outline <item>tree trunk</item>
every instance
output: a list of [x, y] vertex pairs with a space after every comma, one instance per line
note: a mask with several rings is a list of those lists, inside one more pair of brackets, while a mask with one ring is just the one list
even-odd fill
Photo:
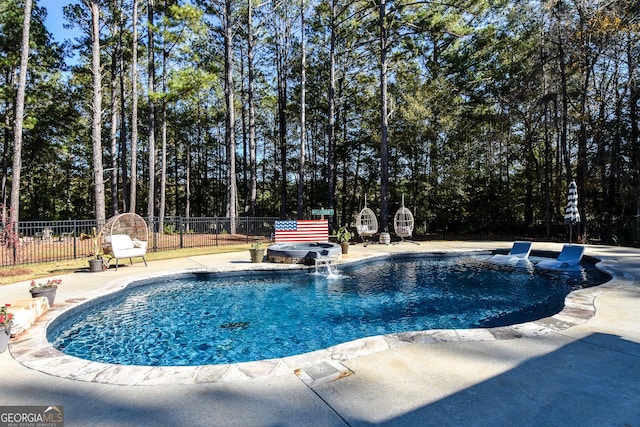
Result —
[[191, 155], [190, 157], [191, 149], [191, 145], [188, 139], [186, 142], [185, 179], [185, 204], [184, 215], [187, 220], [190, 216], [190, 210], [191, 188]]
[[132, 100], [131, 139], [131, 157], [130, 174], [131, 178], [129, 190], [129, 212], [135, 213], [136, 209], [137, 185], [137, 157], [138, 123], [138, 92], [137, 88], [138, 80], [138, 72], [137, 68], [138, 56], [137, 52], [138, 42], [138, 0], [133, 0], [132, 46], [132, 90], [131, 94]]
[[562, 157], [563, 157], [567, 183], [573, 179], [573, 176], [567, 143], [568, 111], [568, 100], [566, 67], [562, 37], [559, 34], [558, 39], [559, 52], [558, 53], [559, 59], [561, 90], [562, 94], [561, 103], [562, 101], [561, 118], [561, 128], [560, 141]]
[[[109, 159], [111, 176], [110, 184], [111, 196], [111, 216], [115, 216], [118, 211], [118, 202], [117, 169], [117, 142], [118, 112], [117, 107], [118, 101], [117, 88], [118, 76], [118, 48], [117, 44], [113, 48], [111, 55], [111, 68], [110, 91], [110, 97], [109, 108], [111, 112], [110, 141]], [[116, 22], [114, 18], [112, 29], [112, 35], [118, 31]]]
[[233, 80], [233, 26], [231, 6], [231, 0], [225, 0], [225, 94], [227, 114], [226, 113], [225, 134], [225, 138], [227, 165], [227, 193], [226, 214], [230, 219], [230, 233], [235, 235], [235, 220], [237, 216], [237, 193], [235, 163], [236, 148], [235, 137], [235, 114]]
[[119, 162], [114, 162], [112, 176], [112, 180], [117, 189], [119, 177], [120, 178], [122, 195], [122, 212], [128, 212], [129, 194], [127, 186], [128, 176], [127, 157], [128, 159], [127, 140], [127, 122], [126, 99], [126, 87], [124, 51], [123, 38], [123, 34], [126, 28], [126, 22], [124, 10], [124, 6], [121, 1], [120, 6], [121, 11], [119, 22], [118, 46], [120, 70], [119, 76], [120, 94], [120, 138], [119, 151], [120, 157]]
[[250, 172], [249, 195], [249, 216], [255, 217], [256, 213], [257, 187], [256, 142], [256, 127], [255, 110], [254, 87], [254, 47], [255, 43], [252, 22], [252, 0], [248, 0], [248, 59], [248, 92], [249, 114], [249, 166]]
[[[158, 224], [158, 230], [164, 234], [164, 221], [166, 206], [166, 189], [167, 167], [167, 94], [168, 89], [167, 84], [167, 64], [169, 55], [167, 43], [167, 36], [166, 19], [163, 19], [163, 30], [162, 70], [162, 94], [161, 119], [161, 138], [160, 193], [160, 200], [158, 212], [159, 221]], [[167, 1], [165, 0], [164, 8], [165, 12], [168, 10]]]
[[304, 0], [301, 0], [301, 71], [300, 126], [300, 151], [298, 175], [297, 208], [297, 219], [304, 219], [304, 183], [305, 161], [306, 126], [305, 109], [306, 74], [305, 29], [305, 17]]
[[[638, 123], [638, 102], [640, 98], [640, 90], [637, 85], [636, 77], [638, 74], [638, 63], [633, 41], [629, 34], [627, 40], [626, 52], [627, 56], [627, 64], [629, 71], [629, 109], [630, 131], [630, 141], [632, 149], [632, 153], [633, 159], [632, 164], [637, 165], [640, 163], [640, 133]], [[640, 174], [636, 173], [636, 225], [640, 230]]]
[[388, 142], [388, 115], [387, 92], [387, 78], [388, 60], [387, 56], [388, 42], [388, 36], [385, 24], [386, 14], [386, 0], [381, 0], [379, 7], [380, 57], [380, 122], [381, 128], [380, 157], [380, 174], [381, 208], [380, 225], [381, 231], [385, 232], [389, 231], [389, 165]]
[[280, 51], [283, 47], [277, 47], [278, 51], [278, 68], [277, 72], [278, 88], [278, 133], [280, 153], [281, 194], [280, 218], [286, 218], [287, 214], [287, 164], [286, 129], [287, 125], [286, 120], [286, 106], [287, 86], [285, 73], [286, 73], [283, 55]]
[[22, 163], [22, 138], [24, 115], [24, 109], [26, 90], [26, 82], [29, 52], [30, 29], [32, 5], [32, 0], [25, 0], [21, 48], [21, 58], [18, 82], [18, 89], [16, 97], [16, 111], [14, 119], [13, 174], [12, 180], [10, 218], [13, 222], [14, 231], [16, 236], [18, 235], [19, 214], [20, 186], [20, 179]]
[[279, 170], [274, 170], [274, 187], [278, 185], [278, 179], [280, 186], [280, 217], [285, 219], [288, 215], [288, 191], [287, 156], [288, 152], [287, 148], [287, 136], [288, 74], [290, 71], [289, 56], [291, 29], [291, 24], [287, 10], [293, 7], [290, 5], [278, 3], [273, 4], [273, 24], [276, 71], [277, 89], [277, 130], [274, 132], [277, 136], [276, 150], [280, 153], [274, 152], [275, 163], [280, 165]]
[[[4, 117], [3, 142], [2, 159], [2, 177], [1, 188], [0, 190], [2, 194], [1, 201], [1, 209], [0, 218], [5, 224], [7, 219], [7, 211], [8, 207], [7, 200], [8, 163], [9, 161], [9, 150], [12, 133], [11, 115], [7, 113]], [[15, 71], [18, 70], [12, 69], [7, 75], [6, 81], [8, 87], [13, 87]], [[7, 112], [12, 109], [11, 105], [12, 103], [7, 100], [4, 107]]]
[[[167, 170], [167, 105], [166, 100], [163, 100], [161, 114], [161, 155], [160, 159], [161, 163], [160, 168], [160, 199], [158, 213], [159, 220], [158, 221], [158, 229], [161, 233], [164, 232], [164, 220], [166, 208], [166, 192]], [[166, 79], [163, 75], [163, 81]], [[166, 72], [163, 69], [163, 74]]]
[[[336, 90], [335, 67], [336, 31], [336, 0], [331, 0], [330, 56], [330, 68], [328, 102], [328, 131], [327, 164], [328, 208], [335, 208], [336, 177], [335, 154], [336, 137], [335, 122], [335, 96]], [[338, 217], [334, 215], [334, 222]], [[338, 224], [333, 224], [335, 228]]]
[[155, 209], [155, 102], [153, 99], [153, 93], [155, 89], [154, 34], [153, 28], [154, 22], [154, 0], [147, 0], [148, 6], [148, 75], [148, 100], [149, 104], [148, 119], [148, 142], [149, 180], [149, 184], [147, 214], [149, 224], [152, 225], [154, 220]]
[[542, 67], [542, 82], [543, 104], [543, 122], [544, 156], [544, 172], [543, 187], [545, 235], [548, 239], [551, 235], [551, 200], [550, 196], [551, 174], [551, 150], [549, 122], [550, 118], [549, 109], [550, 96], [549, 91], [547, 64], [547, 57], [545, 49], [545, 30], [541, 25], [541, 30], [539, 44], [539, 60]]
[[[578, 190], [583, 192], [584, 201], [586, 200], [587, 176], [587, 141], [588, 137], [587, 122], [589, 94], [589, 89], [590, 81], [593, 70], [593, 66], [596, 62], [595, 56], [592, 61], [592, 55], [598, 55], [591, 51], [588, 32], [590, 31], [587, 23], [589, 19], [580, 12], [580, 32], [584, 38], [581, 42], [581, 52], [583, 59], [583, 78], [580, 99], [579, 116], [580, 124], [578, 138], [578, 151], [576, 174], [576, 178]], [[578, 209], [580, 213], [581, 221], [578, 227], [579, 230], [578, 237], [582, 242], [586, 242], [587, 238], [587, 216], [585, 203], [578, 203]]]
[[100, 9], [98, 0], [92, 0], [89, 6], [91, 11], [92, 23], [92, 74], [93, 78], [92, 129], [94, 190], [95, 200], [95, 214], [98, 230], [104, 225], [106, 220], [105, 209], [103, 162], [101, 135], [102, 91], [100, 52], [100, 24], [99, 19]]
[[240, 121], [241, 125], [242, 155], [242, 171], [243, 177], [242, 181], [243, 185], [242, 191], [243, 207], [242, 212], [246, 215], [249, 209], [249, 181], [248, 158], [248, 135], [247, 114], [247, 110], [245, 102], [247, 95], [245, 84], [245, 69], [244, 52], [241, 52], [240, 57], [240, 92], [241, 106], [240, 110], [241, 116]]

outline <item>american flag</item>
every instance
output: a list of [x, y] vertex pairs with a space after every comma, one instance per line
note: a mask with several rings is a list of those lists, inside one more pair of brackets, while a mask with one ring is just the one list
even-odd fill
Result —
[[277, 220], [275, 223], [275, 239], [276, 243], [318, 242], [328, 242], [328, 220]]

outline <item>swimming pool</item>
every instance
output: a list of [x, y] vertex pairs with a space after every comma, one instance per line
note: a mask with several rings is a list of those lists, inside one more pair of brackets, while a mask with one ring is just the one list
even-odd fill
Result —
[[549, 316], [561, 310], [565, 296], [574, 289], [603, 283], [607, 278], [589, 265], [580, 274], [536, 273], [533, 268], [517, 268], [488, 264], [485, 257], [445, 257], [421, 256], [400, 258], [341, 267], [341, 274], [334, 278], [302, 272], [224, 274], [187, 274], [166, 278], [141, 281], [130, 284], [126, 290], [101, 298], [62, 315], [49, 326], [47, 336], [54, 346], [67, 354], [90, 360], [127, 365], [182, 366], [231, 363], [276, 358], [309, 352], [367, 336], [428, 329], [488, 327], [519, 323]]

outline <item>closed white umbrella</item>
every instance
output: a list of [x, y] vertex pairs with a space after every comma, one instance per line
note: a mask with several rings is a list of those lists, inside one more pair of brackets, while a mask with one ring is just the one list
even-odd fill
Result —
[[578, 209], [578, 199], [577, 186], [575, 180], [572, 180], [569, 186], [568, 196], [568, 200], [565, 214], [564, 219], [565, 224], [570, 224], [570, 244], [572, 240], [572, 228], [573, 224], [579, 223], [581, 219]]

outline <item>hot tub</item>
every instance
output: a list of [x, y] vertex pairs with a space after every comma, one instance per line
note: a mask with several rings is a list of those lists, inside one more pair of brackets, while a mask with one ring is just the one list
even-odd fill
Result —
[[272, 262], [279, 263], [288, 263], [292, 264], [297, 263], [310, 264], [314, 263], [317, 258], [333, 258], [338, 257], [341, 253], [341, 247], [337, 244], [325, 242], [315, 242], [313, 243], [283, 243], [270, 245], [267, 250], [267, 259]]

